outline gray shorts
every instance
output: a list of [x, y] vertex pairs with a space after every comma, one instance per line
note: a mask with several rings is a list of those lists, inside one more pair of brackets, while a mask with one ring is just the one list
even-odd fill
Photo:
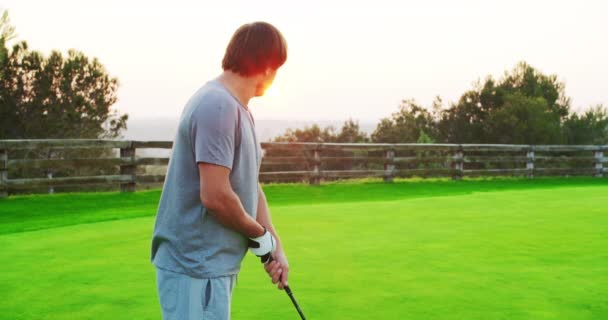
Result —
[[156, 268], [157, 272], [157, 287], [162, 313], [162, 320], [205, 320], [209, 319], [214, 320], [230, 320], [230, 310], [231, 298], [237, 275], [203, 279], [191, 277], [187, 275], [170, 271], [164, 269]]

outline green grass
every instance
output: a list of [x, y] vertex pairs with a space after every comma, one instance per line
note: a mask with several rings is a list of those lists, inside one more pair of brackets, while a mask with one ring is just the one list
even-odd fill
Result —
[[[400, 180], [392, 184], [363, 181], [312, 186], [295, 184], [265, 186], [275, 223], [286, 246], [292, 269], [290, 284], [309, 319], [608, 319], [608, 179], [527, 179], [510, 179], [459, 181]], [[160, 319], [155, 285], [154, 267], [149, 263], [149, 244], [160, 192], [156, 190], [132, 194], [92, 193], [10, 197], [0, 201], [0, 319]], [[256, 258], [247, 257], [234, 294], [233, 319], [298, 319], [286, 295], [272, 287]]]

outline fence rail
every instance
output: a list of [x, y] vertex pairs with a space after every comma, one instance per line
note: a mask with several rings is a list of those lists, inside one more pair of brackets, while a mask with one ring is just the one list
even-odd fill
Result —
[[[608, 145], [517, 145], [495, 144], [423, 144], [401, 143], [394, 144], [348, 143], [261, 143], [264, 153], [260, 178], [261, 182], [274, 181], [307, 181], [315, 185], [323, 180], [360, 177], [379, 177], [388, 182], [396, 177], [429, 176], [451, 177], [456, 180], [466, 176], [492, 176], [501, 175], [534, 177], [540, 175], [582, 175], [603, 177], [608, 171], [604, 164], [608, 162], [605, 153], [608, 149]], [[165, 166], [170, 162], [168, 157], [137, 156], [137, 150], [156, 149], [172, 149], [172, 141], [130, 141], [124, 140], [49, 139], [45, 140], [0, 140], [0, 197], [5, 197], [14, 191], [41, 188], [45, 188], [52, 193], [59, 186], [118, 185], [122, 192], [133, 192], [138, 184], [164, 183], [164, 172], [151, 174], [141, 168], [148, 166]], [[66, 157], [67, 150], [114, 150], [114, 157]], [[66, 175], [65, 171], [98, 167], [116, 168], [115, 172], [91, 175]], [[30, 171], [44, 172], [43, 176], [27, 176]]]

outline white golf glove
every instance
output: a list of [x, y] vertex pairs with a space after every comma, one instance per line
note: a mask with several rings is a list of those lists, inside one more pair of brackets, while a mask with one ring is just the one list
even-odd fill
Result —
[[262, 262], [266, 262], [270, 256], [272, 252], [274, 252], [276, 248], [276, 240], [270, 232], [264, 227], [265, 231], [263, 235], [255, 238], [250, 238], [248, 242], [249, 247], [251, 252], [257, 256], [262, 258]]

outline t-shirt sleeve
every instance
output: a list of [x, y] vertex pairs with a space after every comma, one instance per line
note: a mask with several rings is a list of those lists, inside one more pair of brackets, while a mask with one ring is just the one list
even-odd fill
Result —
[[238, 110], [229, 105], [215, 104], [201, 105], [193, 112], [190, 127], [190, 135], [195, 157], [197, 163], [202, 162], [220, 165], [232, 169], [234, 156], [235, 140], [235, 132], [237, 124], [237, 114]]

